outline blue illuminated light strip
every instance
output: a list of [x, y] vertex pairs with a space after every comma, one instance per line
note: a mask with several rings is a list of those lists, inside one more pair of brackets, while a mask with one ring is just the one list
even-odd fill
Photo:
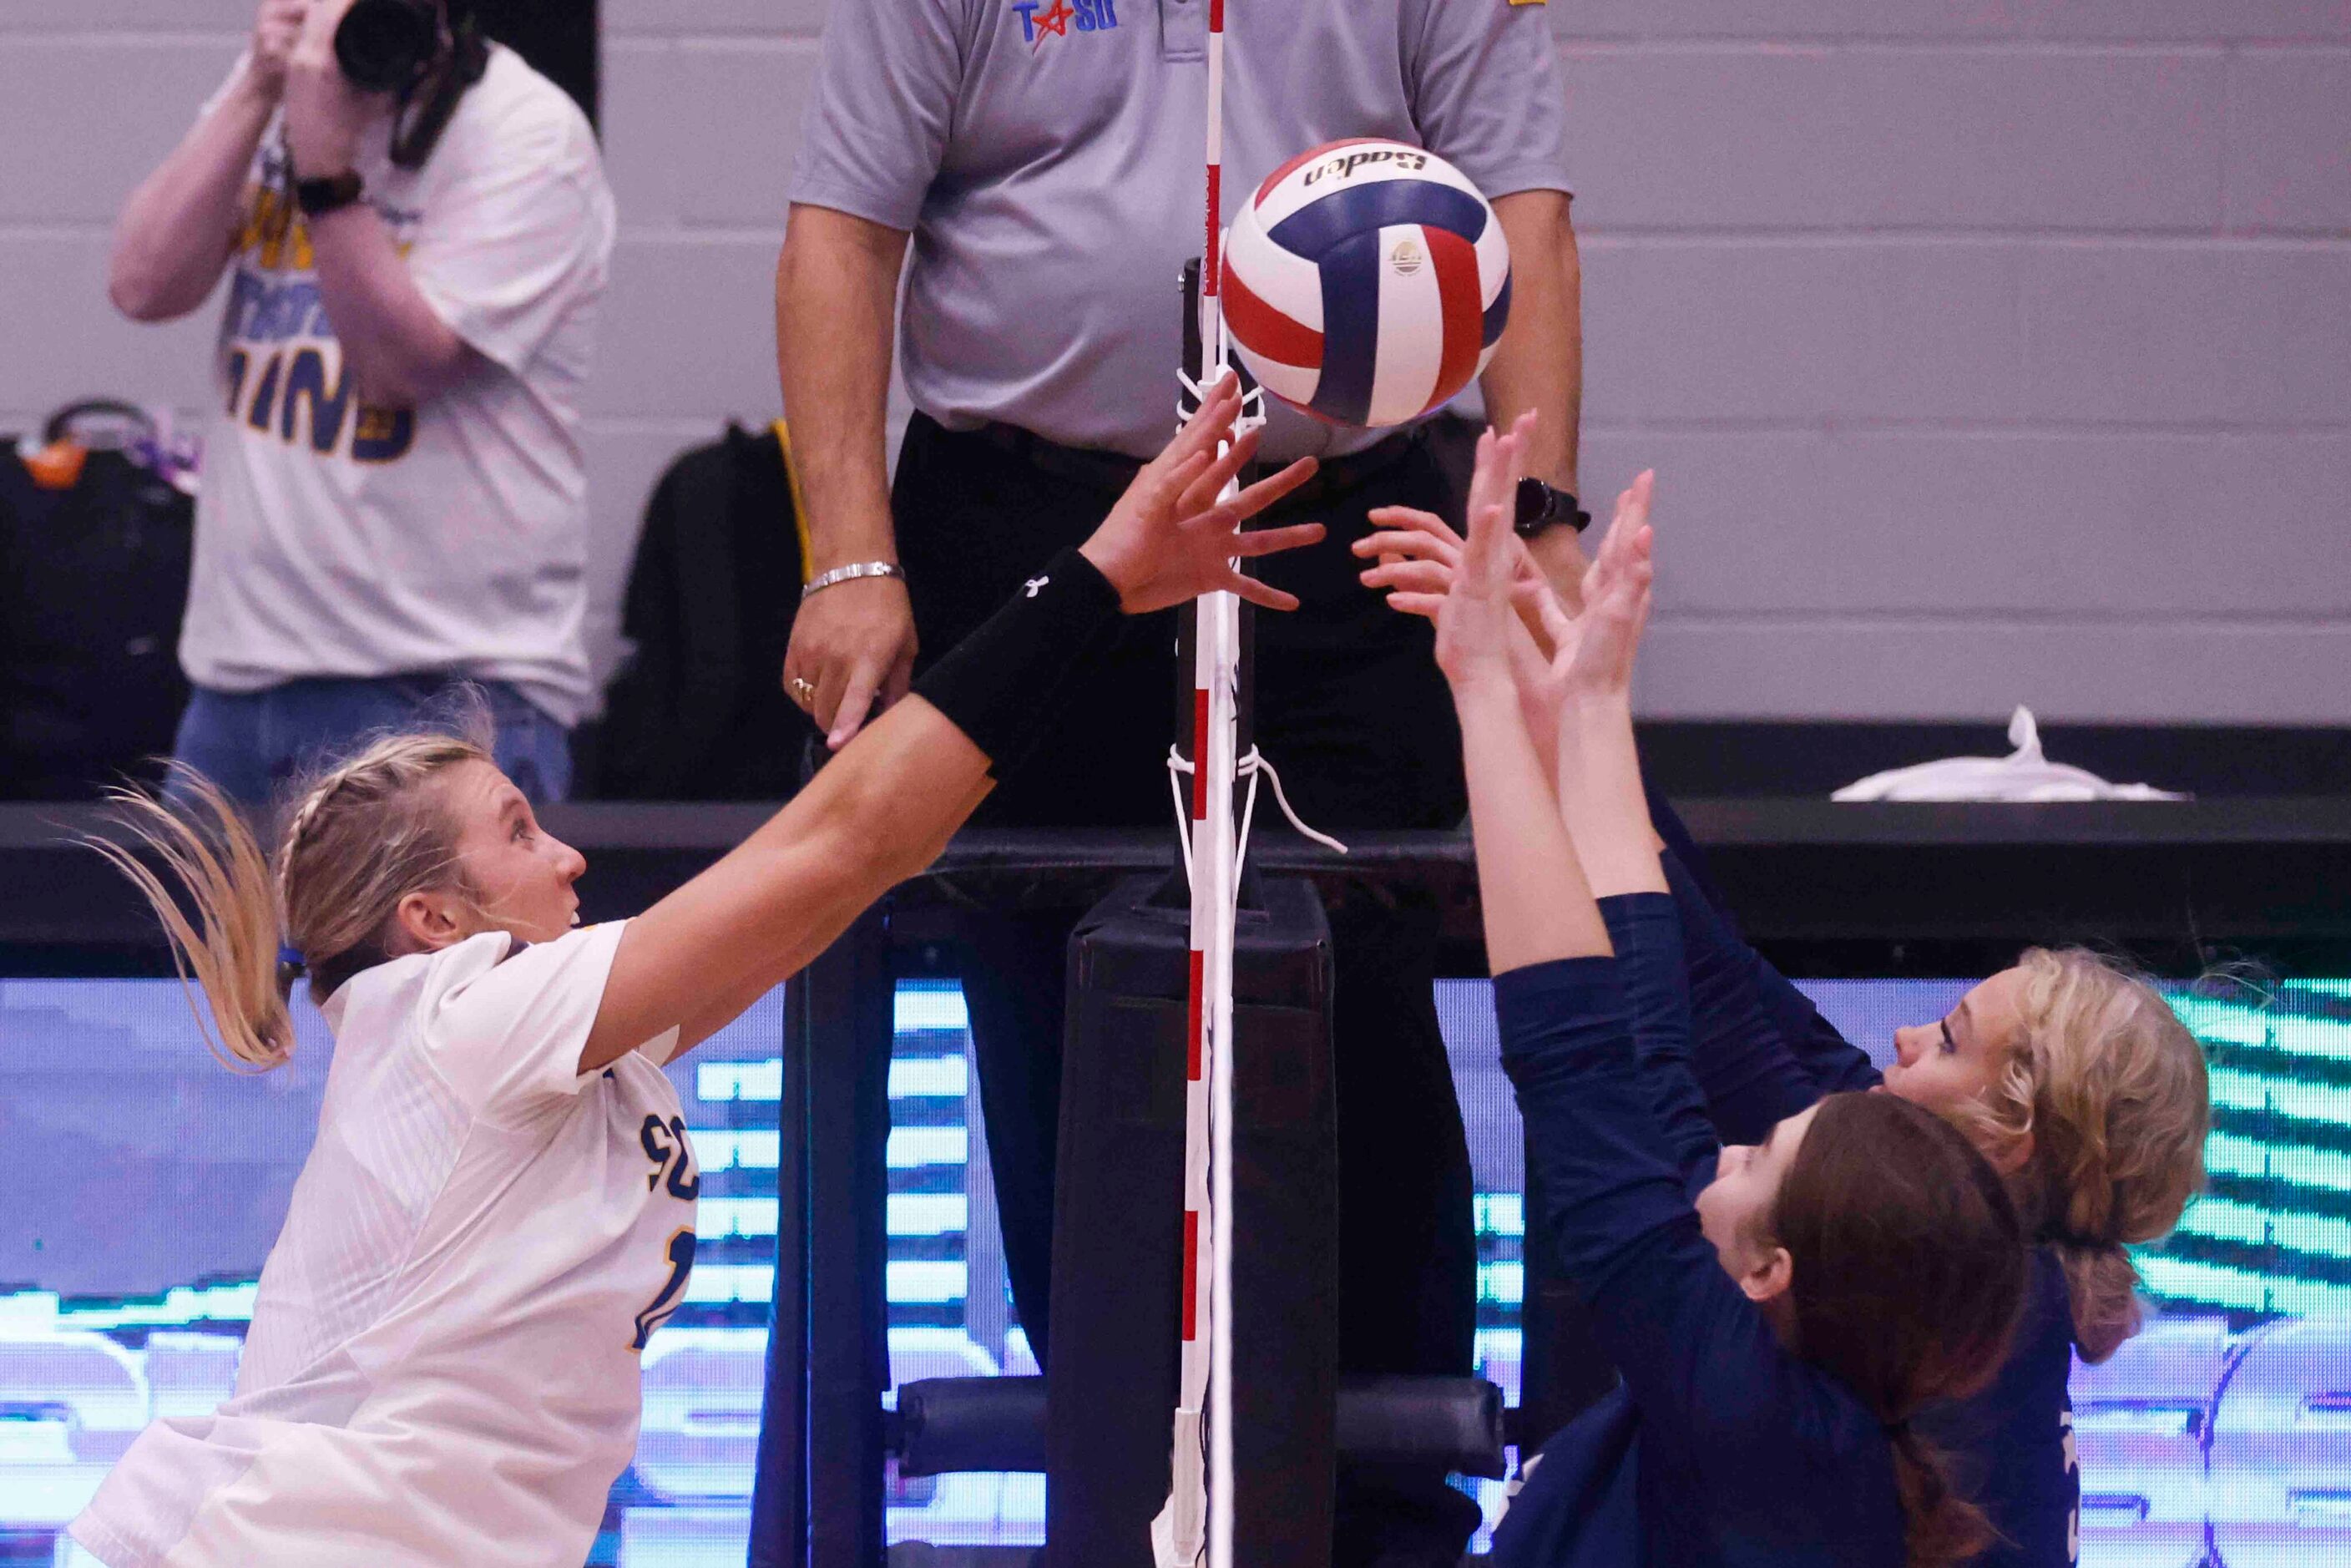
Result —
[[704, 1103], [751, 1102], [779, 1102], [782, 1094], [783, 1065], [780, 1057], [762, 1061], [714, 1061], [696, 1064], [695, 1080], [697, 1098]]
[[755, 1304], [764, 1309], [771, 1306], [774, 1297], [774, 1269], [772, 1265], [726, 1265], [696, 1263], [689, 1277], [685, 1298], [688, 1302], [699, 1304]]
[[926, 1058], [897, 1058], [892, 1061], [889, 1073], [888, 1093], [893, 1100], [925, 1098], [961, 1099], [968, 1090], [968, 1059], [961, 1054]]
[[0, 1333], [42, 1333], [62, 1330], [104, 1332], [185, 1327], [199, 1324], [243, 1324], [249, 1322], [258, 1282], [228, 1282], [210, 1286], [173, 1288], [160, 1298], [86, 1302], [66, 1301], [51, 1291], [33, 1291], [0, 1296]]
[[964, 1192], [931, 1194], [894, 1193], [888, 1195], [886, 1229], [891, 1237], [920, 1238], [963, 1234], [969, 1224], [969, 1201]]
[[2174, 992], [2174, 1010], [2214, 1055], [2209, 1077], [2213, 1106], [2227, 1121], [2206, 1143], [2206, 1172], [2220, 1189], [2193, 1202], [2171, 1238], [2133, 1251], [2150, 1294], [2163, 1303], [2253, 1313], [2343, 1312], [2351, 1308], [2351, 1281], [2340, 1277], [2342, 1260], [2351, 1260], [2351, 1218], [2344, 1213], [2343, 1196], [2351, 1194], [2351, 1148], [2325, 1147], [2338, 1129], [2351, 1146], [2351, 1021], [2328, 1014], [2346, 988], [2332, 981], [2283, 986], [2273, 998], [2220, 998]]
[[1477, 1194], [1474, 1199], [1476, 1228], [1482, 1234], [1506, 1238], [1520, 1238], [1524, 1236], [1524, 1207], [1522, 1196], [1517, 1193], [1492, 1192]]
[[2351, 1128], [2351, 1088], [2305, 1082], [2228, 1068], [2214, 1068], [2210, 1074], [2212, 1103], [2216, 1108], [2275, 1112], [2300, 1119]]
[[2206, 1166], [2209, 1174], [2278, 1179], [2305, 1186], [2351, 1194], [2351, 1155], [2292, 1144], [2270, 1144], [2227, 1133], [2215, 1133], [2207, 1139]]
[[962, 1126], [893, 1127], [888, 1136], [885, 1165], [894, 1170], [937, 1166], [964, 1166], [968, 1162], [969, 1133]]
[[1524, 1294], [1524, 1264], [1516, 1262], [1481, 1263], [1478, 1269], [1478, 1292], [1480, 1301], [1517, 1306], [1522, 1302]]
[[777, 1170], [780, 1158], [780, 1134], [773, 1131], [688, 1128], [698, 1164], [705, 1175], [734, 1170]]
[[933, 1031], [960, 1033], [968, 1031], [968, 1012], [960, 988], [953, 981], [900, 981], [893, 1002], [893, 1030], [899, 1036]]
[[2351, 1314], [2351, 1287], [2273, 1276], [2197, 1260], [2142, 1253], [2135, 1261], [2149, 1293], [2160, 1300], [2260, 1314]]
[[[778, 1058], [765, 1061], [705, 1062], [696, 1068], [696, 1096], [705, 1103], [777, 1103], [782, 1098], [783, 1061]], [[964, 1056], [893, 1059], [889, 1071], [888, 1093], [891, 1098], [963, 1098], [968, 1088], [968, 1063]]]
[[2225, 1197], [2207, 1196], [2191, 1204], [2179, 1227], [2180, 1232], [2244, 1244], [2285, 1246], [2301, 1252], [2351, 1258], [2351, 1221], [2304, 1213], [2269, 1210]]

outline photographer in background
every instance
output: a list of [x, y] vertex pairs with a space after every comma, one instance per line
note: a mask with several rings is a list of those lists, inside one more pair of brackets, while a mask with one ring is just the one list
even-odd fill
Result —
[[133, 319], [168, 321], [200, 308], [225, 270], [233, 278], [217, 353], [219, 412], [208, 434], [181, 659], [193, 687], [175, 751], [240, 800], [257, 803], [309, 759], [372, 732], [430, 722], [462, 683], [481, 687], [497, 725], [497, 763], [534, 800], [561, 799], [570, 779], [569, 733], [592, 698], [583, 637], [587, 529], [579, 413], [616, 222], [591, 128], [570, 99], [509, 50], [481, 38], [468, 0], [262, 0], [250, 47], [184, 140], [126, 203], [110, 256], [110, 298]]

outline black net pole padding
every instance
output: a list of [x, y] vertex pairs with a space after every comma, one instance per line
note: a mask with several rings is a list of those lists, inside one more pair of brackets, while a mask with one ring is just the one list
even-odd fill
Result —
[[[1505, 1475], [1505, 1415], [1500, 1389], [1482, 1378], [1364, 1375], [1343, 1379], [1338, 1389], [1335, 1426], [1337, 1452], [1344, 1459], [1374, 1464], [1403, 1464], [1496, 1479]], [[1044, 1469], [1048, 1409], [1047, 1385], [1043, 1376], [930, 1378], [900, 1385], [893, 1437], [899, 1476], [914, 1478], [953, 1473], [1039, 1471]]]
[[[1150, 1568], [1149, 1525], [1166, 1500], [1180, 1336], [1188, 962], [1186, 912], [1152, 906], [1155, 878], [1133, 878], [1091, 912], [1073, 934], [1055, 1202], [1046, 1457], [1050, 1568]], [[1242, 1568], [1311, 1568], [1330, 1562], [1334, 1506], [1338, 1307], [1336, 1105], [1332, 1060], [1332, 959], [1327, 922], [1312, 885], [1301, 879], [1267, 879], [1263, 908], [1239, 916], [1235, 954], [1234, 1347], [1235, 1540]]]
[[748, 1568], [868, 1568], [882, 1561], [884, 1546], [883, 1460], [887, 1435], [881, 1398], [888, 1385], [885, 1298], [888, 1097], [893, 999], [886, 904], [867, 912], [785, 989], [783, 1098], [778, 1107], [778, 1241], [773, 1315], [752, 1497]]

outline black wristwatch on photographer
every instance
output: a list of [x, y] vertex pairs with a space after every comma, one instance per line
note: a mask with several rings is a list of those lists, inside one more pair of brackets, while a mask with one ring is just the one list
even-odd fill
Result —
[[314, 178], [297, 178], [292, 186], [297, 204], [306, 217], [316, 219], [360, 202], [364, 187], [363, 179], [357, 172], [347, 170], [335, 174]]
[[1556, 488], [1538, 478], [1527, 477], [1519, 481], [1513, 529], [1520, 538], [1533, 539], [1555, 526], [1566, 526], [1580, 534], [1592, 521], [1591, 514], [1581, 507], [1575, 494]]

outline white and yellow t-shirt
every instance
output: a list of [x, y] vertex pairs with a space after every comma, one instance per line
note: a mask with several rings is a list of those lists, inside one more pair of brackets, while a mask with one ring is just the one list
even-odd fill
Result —
[[582, 626], [586, 605], [586, 475], [578, 423], [617, 220], [592, 132], [578, 106], [509, 49], [493, 48], [485, 78], [470, 89], [422, 170], [393, 167], [389, 119], [364, 136], [356, 167], [424, 298], [485, 362], [414, 409], [367, 406], [353, 386], [319, 287], [277, 123], [265, 133], [235, 257], [218, 355], [220, 408], [207, 434], [182, 660], [191, 681], [215, 690], [250, 693], [301, 677], [450, 672], [511, 683], [565, 725], [579, 720], [592, 697]]
[[70, 1530], [109, 1568], [576, 1568], [590, 1550], [610, 1489], [634, 1452], [642, 1406], [639, 1357], [649, 1335], [682, 1302], [694, 1255], [699, 1175], [675, 1092], [663, 1071], [675, 1031], [591, 1074], [576, 1071], [625, 924], [614, 922], [527, 948], [496, 933], [361, 972], [327, 1004], [337, 1041], [316, 1141], [264, 1271], [235, 1396], [212, 1416], [161, 1418], [141, 1434]]

